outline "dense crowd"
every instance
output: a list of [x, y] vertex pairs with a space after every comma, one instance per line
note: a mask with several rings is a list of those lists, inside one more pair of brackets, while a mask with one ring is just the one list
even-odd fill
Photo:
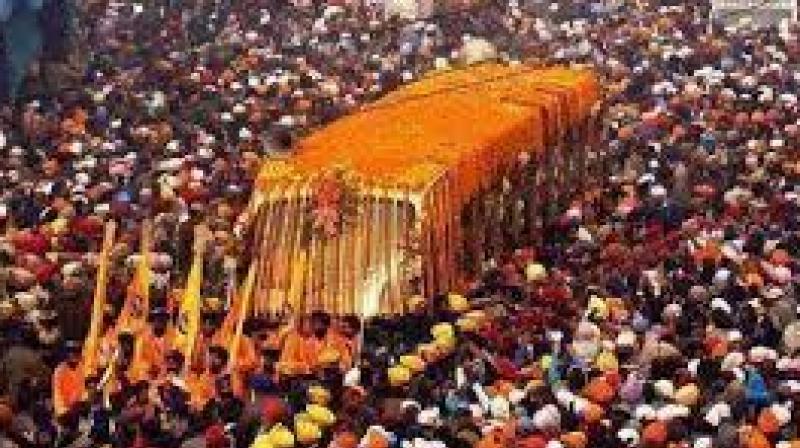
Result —
[[[797, 29], [727, 28], [708, 35], [702, 5], [627, 10], [619, 16], [586, 9], [568, 22], [555, 5], [536, 15], [512, 2], [415, 22], [377, 20], [370, 11], [331, 7], [298, 9], [257, 0], [216, 4], [212, 10], [114, 3], [89, 10], [91, 53], [86, 77], [80, 88], [42, 96], [32, 89], [24, 102], [0, 110], [1, 217], [7, 229], [1, 244], [4, 297], [0, 299], [0, 447], [104, 446], [127, 447], [514, 447], [790, 447], [800, 445], [800, 328], [796, 290], [797, 259], [800, 254], [800, 167], [796, 164], [800, 129]], [[410, 316], [380, 318], [367, 323], [362, 342], [356, 318], [333, 319], [321, 312], [300, 320], [250, 320], [245, 331], [246, 363], [229, 370], [229, 355], [217, 339], [225, 327], [224, 300], [208, 300], [195, 360], [168, 349], [171, 295], [186, 279], [195, 224], [204, 223], [214, 232], [205, 265], [203, 296], [224, 298], [231, 278], [228, 258], [247, 252], [237, 216], [248, 200], [260, 159], [286, 153], [298, 137], [427, 72], [458, 64], [463, 44], [478, 37], [495, 44], [500, 60], [528, 63], [574, 62], [594, 66], [606, 86], [604, 139], [593, 155], [605, 165], [608, 177], [590, 179], [588, 189], [546, 231], [543, 245], [496, 255], [474, 287], [460, 295], [412, 300]], [[117, 319], [135, 267], [142, 222], [153, 222], [152, 309], [143, 356], [129, 332], [106, 333], [109, 370], [83, 376], [79, 343], [86, 335], [104, 220], [118, 222], [108, 294], [107, 322]], [[130, 371], [138, 357], [149, 358], [148, 371]]]

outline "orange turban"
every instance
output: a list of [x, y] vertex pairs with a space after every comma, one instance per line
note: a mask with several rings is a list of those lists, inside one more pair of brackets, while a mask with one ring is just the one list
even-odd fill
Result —
[[505, 438], [503, 435], [502, 431], [491, 431], [490, 433], [485, 435], [475, 446], [475, 448], [506, 448]]
[[503, 380], [498, 380], [493, 384], [492, 388], [495, 394], [499, 396], [507, 397], [512, 390], [513, 390], [514, 386], [513, 384], [507, 381]]
[[755, 428], [751, 428], [751, 430], [746, 433], [743, 440], [743, 448], [770, 448], [771, 444], [763, 432]]
[[649, 424], [643, 429], [642, 436], [643, 446], [649, 448], [654, 448], [664, 446], [667, 441], [667, 427], [665, 423], [661, 421], [656, 421]]
[[514, 446], [518, 448], [546, 448], [548, 442], [545, 438], [539, 435], [528, 436], [517, 441]]
[[716, 337], [710, 337], [706, 339], [705, 344], [706, 348], [714, 358], [721, 358], [725, 356], [728, 352], [728, 344], [726, 340], [722, 338]]
[[370, 432], [367, 438], [366, 448], [389, 448], [389, 443], [387, 439], [383, 435], [374, 432]]
[[584, 421], [588, 423], [595, 423], [600, 421], [603, 417], [605, 413], [603, 407], [597, 404], [593, 403], [588, 403], [584, 409], [583, 408], [582, 414]]
[[284, 402], [278, 398], [272, 397], [266, 397], [262, 403], [261, 414], [263, 422], [270, 425], [279, 421], [283, 418], [286, 412], [286, 408]]
[[621, 128], [620, 128], [618, 132], [618, 135], [621, 140], [626, 140], [630, 139], [633, 135], [634, 134], [633, 129], [629, 126], [625, 126]]
[[764, 283], [763, 279], [760, 274], [754, 273], [750, 273], [745, 276], [744, 280], [745, 286], [756, 287], [763, 287]]
[[357, 448], [358, 444], [358, 439], [356, 435], [350, 432], [342, 432], [344, 433], [337, 434], [334, 438], [334, 445], [338, 448]]
[[598, 377], [591, 380], [584, 390], [585, 397], [591, 401], [600, 404], [609, 404], [613, 399], [615, 394], [614, 390], [605, 377]]
[[578, 431], [563, 434], [560, 439], [565, 448], [585, 448], [587, 444], [587, 437], [585, 433]]
[[776, 434], [780, 429], [780, 424], [776, 416], [772, 410], [768, 408], [764, 408], [760, 413], [757, 420], [757, 428], [765, 434]]
[[780, 265], [784, 265], [788, 264], [791, 260], [790, 255], [784, 249], [778, 249], [773, 251], [770, 258], [771, 258], [772, 263]]

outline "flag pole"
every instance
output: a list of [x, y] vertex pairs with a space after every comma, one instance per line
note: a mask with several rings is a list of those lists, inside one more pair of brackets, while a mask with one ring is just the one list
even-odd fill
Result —
[[86, 372], [93, 372], [96, 366], [97, 360], [96, 355], [100, 336], [106, 297], [106, 290], [108, 278], [108, 262], [113, 245], [113, 242], [117, 224], [113, 221], [108, 221], [105, 225], [104, 236], [96, 276], [96, 280], [89, 331], [83, 349], [83, 367]]

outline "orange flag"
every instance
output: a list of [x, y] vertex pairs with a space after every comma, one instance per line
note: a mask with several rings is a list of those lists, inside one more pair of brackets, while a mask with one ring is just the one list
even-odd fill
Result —
[[203, 257], [207, 235], [207, 231], [204, 227], [198, 226], [195, 231], [194, 258], [188, 276], [187, 282], [179, 308], [176, 336], [176, 347], [183, 353], [187, 368], [192, 363], [192, 355], [199, 330], [201, 309], [201, 289], [203, 277]]
[[[217, 340], [226, 341], [234, 334], [238, 320], [239, 312], [241, 306], [243, 294], [245, 293], [249, 282], [251, 282], [251, 275], [254, 277], [255, 272], [254, 263], [252, 263], [248, 271], [247, 277], [238, 289], [232, 288], [231, 300], [229, 308], [220, 329], [217, 333]], [[249, 286], [252, 290], [252, 285]]]
[[127, 291], [126, 299], [117, 321], [117, 330], [128, 329], [138, 334], [146, 323], [150, 307], [151, 259], [152, 224], [147, 220], [142, 224], [140, 246], [140, 253], [135, 273]]
[[99, 342], [102, 329], [103, 315], [105, 306], [110, 254], [113, 247], [113, 241], [116, 228], [116, 224], [112, 221], [106, 222], [104, 237], [96, 277], [96, 283], [90, 320], [90, 327], [84, 344], [83, 353], [83, 366], [85, 372], [90, 373], [96, 369], [97, 355], [99, 348]]

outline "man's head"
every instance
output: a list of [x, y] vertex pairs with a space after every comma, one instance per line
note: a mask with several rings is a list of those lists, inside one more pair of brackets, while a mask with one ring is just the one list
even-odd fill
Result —
[[155, 335], [159, 337], [163, 336], [166, 332], [168, 325], [169, 319], [169, 315], [165, 308], [155, 308], [151, 313], [151, 327]]
[[231, 377], [228, 375], [222, 375], [216, 379], [215, 384], [216, 390], [218, 395], [222, 397], [230, 397], [233, 395], [233, 391]]
[[354, 338], [358, 334], [360, 327], [360, 322], [358, 317], [354, 316], [346, 316], [341, 319], [340, 325], [340, 331], [342, 335], [348, 338]]
[[321, 312], [314, 312], [311, 317], [311, 330], [316, 338], [320, 338], [324, 337], [327, 332], [330, 325], [331, 318], [327, 313]]
[[76, 368], [80, 361], [80, 344], [76, 341], [67, 341], [64, 346], [65, 352], [65, 362], [72, 368]]
[[201, 331], [204, 336], [209, 337], [213, 336], [213, 335], [217, 329], [217, 315], [211, 312], [203, 313], [202, 320]]
[[311, 335], [311, 324], [310, 319], [304, 316], [301, 316], [296, 319], [296, 324], [295, 322], [294, 327], [303, 337]]
[[132, 360], [134, 352], [135, 340], [134, 335], [128, 331], [124, 331], [119, 334], [117, 338], [118, 346], [120, 350], [121, 359], [128, 360]]
[[218, 374], [222, 372], [225, 368], [228, 362], [228, 351], [223, 347], [215, 345], [209, 348], [210, 364], [210, 369], [213, 374]]
[[117, 317], [112, 306], [111, 305], [107, 305], [104, 310], [103, 319], [104, 328], [110, 328], [114, 326], [116, 322]]
[[180, 351], [176, 350], [171, 350], [166, 356], [166, 368], [167, 372], [172, 374], [176, 374], [180, 373], [183, 369], [184, 363], [184, 356]]

